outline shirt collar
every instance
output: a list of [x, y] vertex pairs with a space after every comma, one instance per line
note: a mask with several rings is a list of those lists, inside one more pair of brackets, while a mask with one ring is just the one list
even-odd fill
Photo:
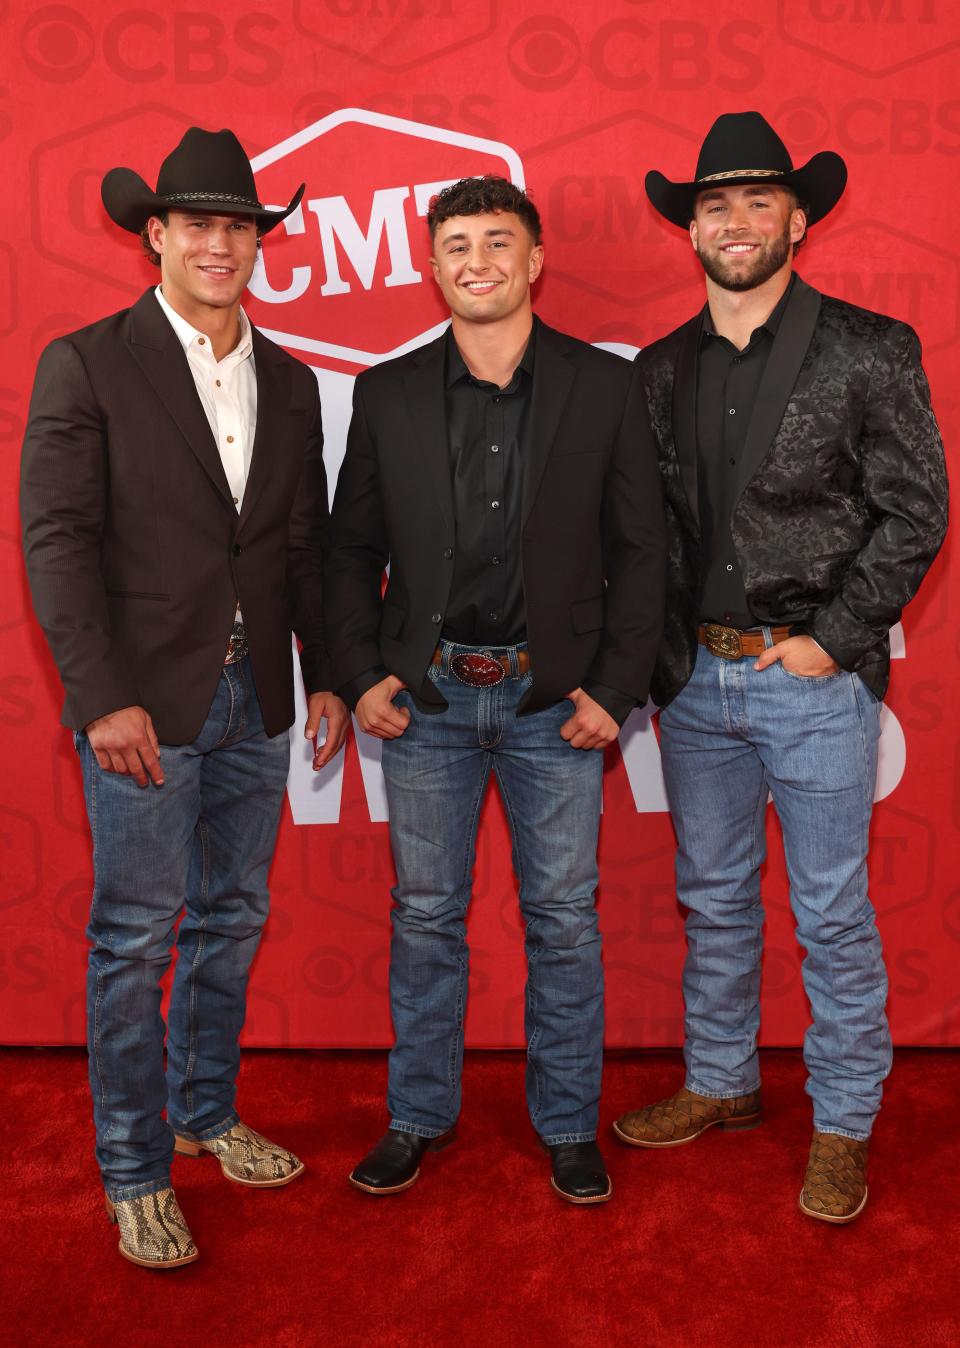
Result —
[[[462, 379], [472, 377], [454, 338], [452, 326], [447, 329], [446, 338], [446, 366], [445, 387], [449, 388]], [[517, 371], [522, 371], [532, 379], [534, 372], [535, 351], [539, 320], [535, 315], [531, 333], [523, 353], [514, 373], [514, 378]]]
[[[163, 295], [161, 287], [157, 286], [155, 290], [156, 298], [173, 329], [185, 352], [201, 337], [205, 337], [205, 344], [210, 340], [171, 307]], [[239, 312], [240, 339], [237, 345], [223, 360], [240, 361], [252, 352], [252, 328], [242, 307]], [[211, 344], [210, 355], [214, 358]]]
[[[765, 321], [756, 328], [751, 334], [750, 342], [752, 342], [759, 331], [766, 331], [771, 337], [775, 336], [790, 298], [796, 277], [795, 272], [791, 277], [787, 287], [780, 299]], [[713, 336], [717, 335], [708, 304], [703, 309], [703, 324], [702, 331], [704, 335]]]

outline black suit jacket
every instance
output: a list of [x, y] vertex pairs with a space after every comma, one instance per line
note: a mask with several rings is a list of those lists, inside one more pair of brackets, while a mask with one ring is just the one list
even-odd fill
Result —
[[[522, 491], [522, 572], [533, 683], [522, 709], [531, 712], [553, 704], [587, 679], [603, 687], [594, 694], [621, 721], [632, 704], [644, 701], [662, 624], [664, 551], [661, 491], [642, 398], [630, 363], [540, 324]], [[457, 545], [444, 404], [444, 336], [427, 346], [366, 371], [357, 379], [348, 445], [335, 496], [326, 579], [327, 638], [336, 683], [353, 703], [388, 670], [403, 679], [424, 709], [442, 710], [446, 703], [426, 672], [438, 642], [449, 596]], [[381, 576], [389, 560], [389, 585], [381, 602]]]
[[[738, 472], [738, 496], [732, 515], [732, 532], [750, 609], [759, 623], [787, 623], [812, 636], [843, 668], [857, 672], [878, 698], [884, 696], [889, 676], [889, 631], [914, 593], [943, 540], [947, 515], [947, 486], [942, 444], [932, 409], [917, 336], [907, 324], [821, 294], [797, 277], [763, 375]], [[667, 620], [651, 689], [658, 705], [666, 705], [690, 678], [696, 654], [702, 572], [698, 510], [696, 420], [697, 363], [703, 312], [637, 356], [658, 453], [666, 500], [668, 543]]]
[[308, 692], [330, 686], [322, 644], [322, 555], [328, 518], [319, 393], [313, 372], [252, 330], [257, 383], [257, 424], [248, 480], [239, 516], [182, 345], [150, 289], [135, 306], [51, 343], [39, 361], [22, 456], [21, 505], [26, 563], [36, 610], [65, 687], [64, 723], [79, 729], [98, 716], [128, 705], [144, 705], [162, 743], [188, 743], [197, 735], [211, 704], [239, 599], [250, 644], [253, 671], [268, 735], [287, 729], [294, 717], [291, 629], [304, 639], [303, 671]]

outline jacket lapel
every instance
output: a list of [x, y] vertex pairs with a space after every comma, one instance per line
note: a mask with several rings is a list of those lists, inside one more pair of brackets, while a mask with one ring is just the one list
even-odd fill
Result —
[[139, 301], [130, 312], [130, 342], [132, 354], [164, 407], [176, 424], [222, 498], [233, 509], [232, 499], [218, 449], [198, 395], [185, 353], [173, 329], [163, 313], [151, 288]]
[[576, 371], [565, 355], [555, 332], [540, 322], [537, 330], [532, 397], [528, 423], [530, 430], [528, 449], [524, 464], [521, 523], [525, 523], [534, 503], [544, 470], [559, 429], [564, 409], [576, 379]]
[[675, 369], [672, 404], [672, 421], [675, 446], [683, 483], [693, 517], [699, 528], [698, 471], [696, 404], [698, 355], [703, 323], [703, 311], [687, 323], [682, 336]]
[[414, 354], [412, 367], [405, 373], [404, 380], [409, 412], [415, 432], [414, 456], [422, 462], [426, 476], [437, 497], [451, 538], [455, 529], [455, 521], [444, 391], [445, 352], [446, 332], [437, 339]]
[[290, 378], [288, 369], [254, 327], [253, 332], [253, 351], [256, 369], [257, 403], [256, 427], [250, 465], [239, 518], [239, 528], [243, 527], [270, 476], [272, 457], [271, 449], [290, 401]]
[[774, 339], [749, 424], [738, 473], [736, 494], [737, 500], [773, 445], [817, 323], [822, 295], [797, 276]]

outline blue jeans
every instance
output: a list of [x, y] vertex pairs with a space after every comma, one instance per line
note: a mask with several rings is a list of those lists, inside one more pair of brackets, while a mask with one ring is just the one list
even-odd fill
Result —
[[[113, 1201], [158, 1191], [169, 1184], [174, 1130], [205, 1141], [226, 1131], [236, 1122], [235, 1089], [248, 974], [268, 911], [267, 873], [272, 858], [289, 760], [289, 735], [266, 736], [247, 658], [224, 668], [208, 717], [193, 744], [160, 747], [165, 785], [140, 789], [131, 778], [100, 770], [86, 735], [76, 735], [93, 843], [94, 893], [90, 919], [87, 1016], [90, 1082], [93, 1095], [97, 1158], [106, 1190]], [[174, 942], [178, 955], [169, 1009], [167, 1070], [165, 1074], [160, 981], [169, 965]]]
[[449, 667], [453, 654], [478, 649], [442, 642], [443, 662], [429, 671], [450, 706], [434, 715], [418, 711], [409, 692], [400, 692], [395, 703], [410, 708], [411, 720], [402, 737], [384, 742], [382, 759], [390, 817], [390, 835], [398, 882], [393, 892], [390, 991], [396, 1042], [389, 1059], [388, 1107], [393, 1127], [431, 1138], [452, 1127], [458, 1118], [468, 971], [465, 919], [470, 898], [478, 817], [491, 769], [497, 777], [511, 831], [528, 967], [524, 1021], [528, 1046], [527, 1101], [533, 1126], [547, 1144], [592, 1140], [596, 1134], [602, 1063], [604, 985], [595, 897], [603, 754], [571, 748], [558, 732], [574, 709], [566, 699], [543, 711], [517, 717], [517, 706], [530, 685], [530, 674], [519, 675], [515, 647], [483, 648], [510, 655], [513, 673], [493, 688], [478, 690], [460, 683]]
[[687, 956], [684, 971], [687, 1087], [716, 1099], [745, 1094], [759, 1087], [757, 1041], [763, 920], [758, 872], [765, 857], [765, 815], [769, 791], [780, 819], [798, 940], [806, 950], [802, 975], [813, 1018], [803, 1043], [815, 1128], [859, 1139], [869, 1137], [891, 1062], [891, 1043], [885, 1015], [887, 980], [867, 880], [868, 831], [875, 787], [880, 705], [856, 675], [845, 672], [807, 679], [787, 672], [779, 662], [758, 673], [751, 658], [727, 661], [700, 647], [693, 678], [660, 715], [662, 766], [678, 840], [677, 879], [679, 899], [686, 909]]

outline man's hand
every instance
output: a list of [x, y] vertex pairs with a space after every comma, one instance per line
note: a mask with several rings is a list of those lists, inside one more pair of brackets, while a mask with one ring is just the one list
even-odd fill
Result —
[[617, 738], [619, 731], [618, 724], [603, 707], [581, 688], [577, 688], [566, 696], [574, 703], [575, 713], [561, 726], [560, 735], [573, 747], [579, 749], [602, 749]]
[[402, 735], [406, 729], [410, 719], [409, 709], [395, 707], [392, 699], [407, 686], [396, 676], [390, 675], [369, 689], [357, 703], [356, 714], [359, 725], [364, 732], [381, 739], [393, 739]]
[[[308, 697], [308, 715], [304, 730], [305, 737], [314, 742], [313, 770], [318, 772], [335, 756], [344, 743], [350, 718], [349, 710], [344, 702], [331, 691], [312, 693]], [[325, 718], [327, 723], [325, 741], [321, 744], [319, 739], [320, 723]]]
[[100, 767], [104, 771], [133, 776], [139, 787], [145, 788], [149, 779], [158, 787], [163, 785], [164, 777], [159, 756], [159, 744], [151, 718], [143, 707], [132, 706], [109, 713], [90, 722], [83, 728]]
[[778, 660], [782, 662], [785, 670], [790, 673], [802, 677], [821, 677], [837, 673], [840, 667], [812, 637], [802, 635], [789, 638], [765, 650], [755, 663], [754, 668], [759, 671], [768, 667]]

